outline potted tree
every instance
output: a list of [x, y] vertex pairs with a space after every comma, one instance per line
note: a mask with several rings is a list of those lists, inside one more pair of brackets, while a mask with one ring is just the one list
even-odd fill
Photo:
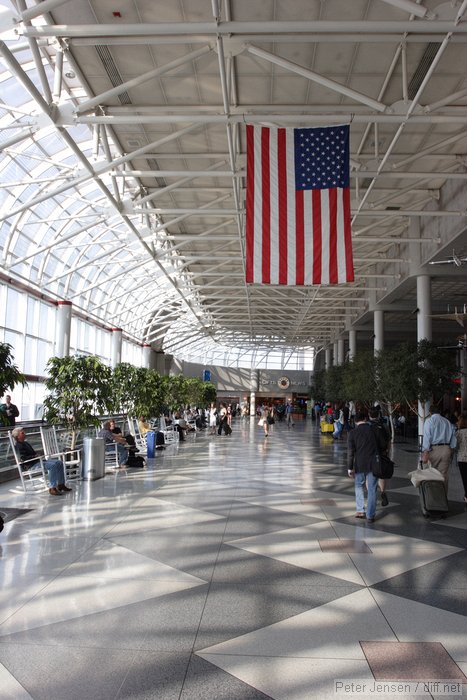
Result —
[[76, 439], [79, 431], [99, 424], [99, 416], [108, 412], [111, 393], [111, 370], [97, 356], [69, 356], [64, 358], [53, 357], [49, 360], [46, 367], [48, 374], [45, 384], [48, 394], [44, 401], [44, 417], [49, 423], [65, 425], [71, 434], [70, 450], [74, 450], [76, 446]]

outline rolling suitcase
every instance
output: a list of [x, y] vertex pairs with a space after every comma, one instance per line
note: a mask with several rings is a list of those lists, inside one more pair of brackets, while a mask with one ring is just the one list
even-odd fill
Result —
[[419, 488], [420, 503], [423, 516], [427, 518], [431, 516], [440, 516], [441, 518], [445, 518], [448, 511], [448, 503], [444, 481], [432, 480], [420, 481]]

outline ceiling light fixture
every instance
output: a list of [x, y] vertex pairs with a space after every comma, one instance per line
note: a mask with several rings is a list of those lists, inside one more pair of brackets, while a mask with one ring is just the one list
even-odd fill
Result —
[[418, 17], [431, 20], [435, 19], [436, 15], [423, 6], [416, 3], [411, 0], [381, 0], [384, 2], [406, 11]]

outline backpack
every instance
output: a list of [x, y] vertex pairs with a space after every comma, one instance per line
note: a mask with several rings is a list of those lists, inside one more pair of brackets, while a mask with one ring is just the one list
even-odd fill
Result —
[[140, 455], [134, 454], [130, 452], [128, 456], [127, 465], [128, 468], [144, 468], [145, 466], [145, 462], [144, 458]]

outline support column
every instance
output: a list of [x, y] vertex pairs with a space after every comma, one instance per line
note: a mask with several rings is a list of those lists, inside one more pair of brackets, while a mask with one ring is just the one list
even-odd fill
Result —
[[258, 391], [259, 383], [259, 370], [251, 370], [250, 375], [250, 416], [256, 416], [256, 392]]
[[338, 345], [337, 341], [333, 341], [332, 354], [332, 365], [334, 366], [338, 364]]
[[356, 342], [356, 330], [353, 330], [353, 329], [348, 331], [349, 335], [349, 361], [351, 361], [355, 358], [356, 352], [357, 343]]
[[384, 349], [384, 312], [377, 308], [374, 312], [374, 354]]
[[57, 305], [56, 328], [55, 355], [60, 358], [69, 356], [70, 352], [71, 323], [72, 311], [72, 302], [68, 301], [59, 301]]
[[344, 347], [344, 339], [338, 339], [337, 344], [337, 364], [339, 365], [343, 365], [344, 363], [345, 358]]
[[111, 367], [114, 368], [121, 363], [122, 349], [122, 328], [112, 328], [111, 357]]
[[[431, 296], [431, 280], [429, 276], [420, 274], [417, 278], [417, 341], [425, 340], [432, 341]], [[418, 405], [418, 432], [419, 436], [423, 435], [424, 422], [429, 410], [429, 402], [423, 405], [419, 400]]]
[[331, 347], [327, 346], [325, 350], [325, 368], [326, 370], [330, 368], [332, 364], [332, 354]]
[[432, 321], [431, 316], [432, 312], [431, 297], [431, 280], [429, 276], [425, 275], [417, 276], [417, 306], [418, 310], [417, 317], [417, 340], [418, 342], [424, 339], [431, 341], [432, 339]]
[[151, 366], [151, 361], [152, 349], [150, 344], [143, 344], [142, 351], [142, 366], [146, 368], [150, 368]]

